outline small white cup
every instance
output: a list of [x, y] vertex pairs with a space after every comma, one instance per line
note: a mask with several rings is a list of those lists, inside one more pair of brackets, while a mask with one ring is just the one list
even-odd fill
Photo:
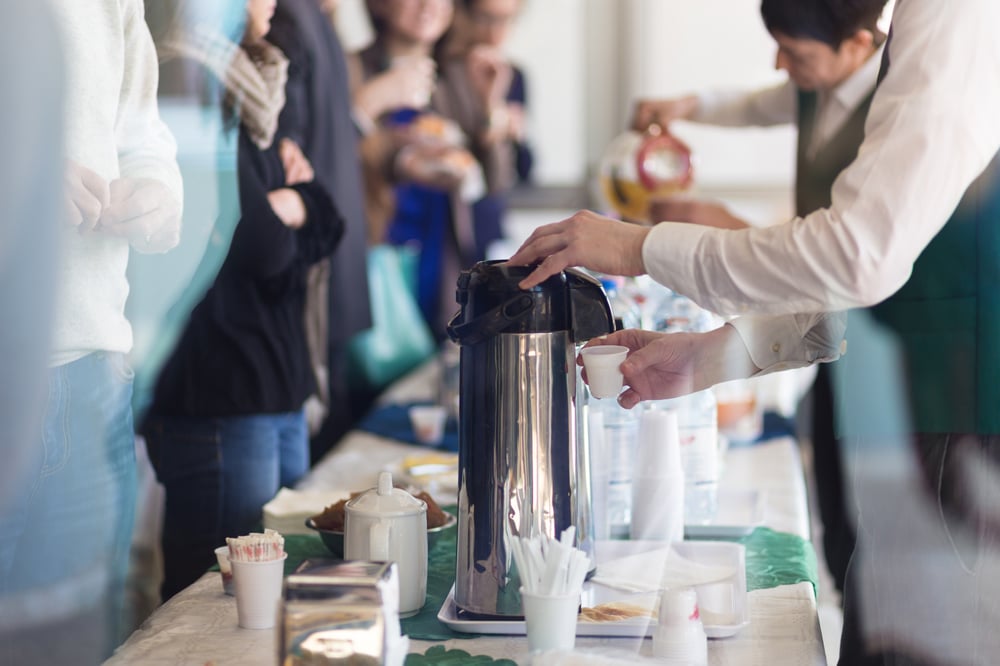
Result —
[[614, 345], [599, 345], [582, 349], [581, 354], [587, 375], [587, 380], [592, 396], [600, 399], [617, 397], [623, 386], [623, 376], [620, 370], [621, 363], [627, 358], [628, 348], [624, 346]]
[[447, 409], [439, 405], [419, 405], [409, 408], [409, 418], [417, 438], [421, 443], [431, 445], [439, 444], [443, 438], [445, 425], [447, 417]]
[[222, 546], [215, 549], [215, 553], [220, 570], [222, 584], [223, 590], [226, 595], [235, 596], [232, 569], [229, 560], [229, 551], [228, 546]]
[[568, 651], [574, 649], [577, 619], [580, 602], [580, 592], [563, 595], [541, 595], [527, 592], [521, 587], [522, 608], [525, 616], [526, 630], [529, 647], [533, 652], [552, 650]]
[[287, 553], [278, 559], [256, 562], [243, 562], [236, 560], [230, 560], [234, 578], [239, 626], [248, 629], [268, 629], [275, 625], [282, 589], [284, 561], [287, 557]]

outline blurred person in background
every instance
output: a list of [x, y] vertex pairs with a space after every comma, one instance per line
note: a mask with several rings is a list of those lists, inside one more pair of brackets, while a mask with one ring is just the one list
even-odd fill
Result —
[[533, 153], [527, 141], [527, 92], [524, 74], [502, 51], [524, 0], [461, 0], [457, 5], [454, 24], [440, 51], [441, 68], [439, 85], [443, 89], [442, 112], [457, 122], [465, 134], [470, 148], [483, 168], [487, 193], [472, 205], [477, 261], [487, 258], [489, 245], [503, 237], [502, 225], [507, 205], [507, 194], [513, 186], [530, 182]]
[[[282, 99], [287, 61], [277, 48], [266, 42], [275, 0], [249, 0], [239, 49], [217, 32], [210, 38], [197, 31], [185, 41], [192, 47], [177, 51], [224, 78], [227, 105], [239, 120], [238, 172], [241, 213], [228, 254], [213, 284], [193, 312], [177, 348], [163, 368], [143, 430], [149, 445], [151, 459], [167, 494], [162, 544], [164, 557], [163, 598], [169, 598], [201, 576], [214, 560], [214, 549], [228, 537], [248, 533], [260, 523], [262, 506], [283, 486], [292, 486], [309, 467], [309, 444], [303, 404], [315, 388], [304, 328], [306, 277], [310, 267], [333, 253], [344, 231], [340, 216], [303, 155], [293, 155], [294, 172], [284, 169], [289, 151], [298, 147], [275, 143], [275, 99]], [[264, 106], [248, 103], [262, 85], [275, 91]], [[216, 68], [218, 53], [233, 55], [228, 67]]]
[[298, 145], [311, 164], [317, 181], [331, 194], [345, 222], [344, 237], [335, 253], [310, 269], [307, 307], [307, 328], [318, 389], [307, 408], [312, 436], [311, 458], [315, 463], [360, 417], [352, 407], [346, 371], [347, 342], [352, 336], [372, 326], [365, 258], [366, 230], [357, 127], [354, 123], [345, 55], [331, 20], [340, 0], [278, 0], [268, 40], [281, 49], [290, 60], [285, 105], [280, 120], [278, 135], [286, 172], [294, 175], [296, 150], [289, 150], [289, 142]]
[[475, 261], [476, 246], [469, 202], [482, 196], [482, 169], [465, 145], [461, 130], [441, 114], [434, 50], [451, 24], [454, 11], [452, 0], [368, 0], [367, 5], [376, 40], [352, 61], [352, 94], [355, 118], [365, 134], [361, 147], [364, 169], [369, 240], [372, 244], [387, 242], [394, 245], [419, 244], [416, 286], [417, 302], [432, 331], [442, 340], [447, 319], [453, 314], [454, 289], [459, 270]]
[[[38, 477], [42, 417], [48, 395], [47, 376], [58, 264], [58, 237], [65, 223], [63, 201], [52, 193], [61, 191], [64, 162], [63, 125], [64, 102], [63, 57], [61, 42], [45, 40], [57, 30], [46, 3], [17, 3], [9, 7], [5, 17], [18, 28], [0, 42], [0, 50], [8, 62], [21, 61], [23, 66], [5, 68], [0, 77], [8, 99], [14, 101], [0, 109], [3, 150], [0, 154], [0, 308], [4, 313], [4, 324], [0, 328], [0, 372], [5, 380], [0, 385], [0, 455], [4, 461], [0, 474], [0, 524], [6, 525], [20, 511]], [[81, 638], [71, 621], [64, 626], [65, 636], [49, 632], [61, 619], [54, 608], [22, 607], [8, 579], [10, 572], [6, 567], [0, 574], [0, 663], [35, 663], [46, 640], [55, 664], [68, 663], [65, 647]], [[82, 645], [84, 658], [97, 662], [105, 646], [89, 642]], [[1, 541], [5, 558], [11, 544]]]
[[[18, 33], [40, 41], [58, 34], [66, 68], [65, 105], [31, 110], [32, 117], [4, 126], [21, 133], [52, 112], [52, 138], [65, 131], [61, 225], [54, 240], [61, 254], [54, 275], [57, 297], [51, 335], [39, 331], [39, 340], [50, 341], [47, 401], [43, 421], [0, 519], [0, 653], [15, 663], [94, 663], [106, 657], [120, 640], [119, 627], [135, 501], [135, 455], [131, 405], [132, 374], [125, 357], [132, 345], [132, 330], [124, 311], [129, 285], [125, 274], [131, 248], [140, 252], [163, 252], [176, 245], [179, 236], [182, 192], [173, 139], [160, 120], [156, 100], [157, 79], [156, 58], [140, 0], [109, 0], [97, 4], [53, 3], [54, 27], [48, 26], [44, 36], [21, 28], [40, 28], [39, 18], [12, 7], [18, 15], [28, 14]], [[45, 159], [57, 138], [39, 142], [23, 161], [29, 165]], [[40, 213], [38, 233], [46, 238], [44, 200], [38, 200], [32, 220]], [[59, 82], [57, 66], [37, 74], [35, 81]], [[44, 308], [46, 279], [41, 278], [39, 306]], [[48, 59], [27, 62], [12, 58], [31, 70]]]
[[[832, 186], [838, 174], [854, 160], [864, 137], [864, 124], [875, 88], [886, 36], [877, 27], [887, 0], [763, 0], [760, 7], [764, 23], [777, 45], [776, 67], [787, 72], [789, 80], [776, 86], [749, 92], [714, 92], [666, 100], [644, 100], [637, 105], [635, 130], [644, 131], [653, 123], [666, 125], [677, 118], [721, 126], [767, 126], [794, 123], [798, 129], [795, 189], [795, 214], [800, 217], [830, 205]], [[854, 546], [852, 529], [847, 518], [839, 451], [834, 432], [834, 414], [830, 366], [821, 363], [812, 390], [812, 441], [825, 559], [837, 589], [842, 592], [847, 566]], [[678, 197], [653, 201], [651, 218], [735, 229], [751, 226], [718, 203], [687, 197]]]
[[539, 229], [511, 259], [518, 264], [542, 263], [522, 285], [526, 289], [566, 266], [581, 265], [606, 273], [632, 275], [642, 272], [717, 312], [745, 315], [710, 333], [665, 335], [632, 330], [611, 335], [601, 343], [626, 344], [633, 350], [621, 367], [629, 388], [619, 399], [628, 408], [645, 399], [670, 397], [732, 379], [837, 359], [844, 351], [844, 317], [830, 312], [851, 308], [851, 346], [837, 365], [838, 424], [858, 541], [846, 577], [841, 664], [988, 664], [1000, 653], [1000, 546], [1000, 400], [996, 388], [1000, 326], [997, 280], [1000, 268], [1000, 49], [993, 30], [1000, 22], [1000, 6], [989, 0], [973, 0], [945, 11], [934, 0], [903, 0], [895, 8], [886, 53], [857, 158], [835, 179], [830, 206], [782, 225], [733, 231], [666, 222], [644, 229], [585, 212]]

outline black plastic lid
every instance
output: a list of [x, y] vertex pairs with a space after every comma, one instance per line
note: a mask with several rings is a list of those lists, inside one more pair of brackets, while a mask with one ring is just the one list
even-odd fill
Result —
[[448, 326], [449, 335], [459, 344], [475, 344], [500, 333], [524, 334], [569, 331], [573, 340], [584, 340], [613, 330], [610, 306], [600, 284], [592, 278], [576, 270], [568, 270], [553, 276], [529, 290], [522, 290], [518, 285], [535, 267], [511, 266], [502, 261], [479, 262], [468, 271], [462, 272], [458, 280], [456, 298], [461, 309]]

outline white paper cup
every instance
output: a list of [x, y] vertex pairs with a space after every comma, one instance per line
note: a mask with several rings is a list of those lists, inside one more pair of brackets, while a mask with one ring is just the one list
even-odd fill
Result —
[[623, 386], [623, 377], [619, 367], [626, 358], [628, 353], [628, 347], [616, 345], [599, 345], [582, 349], [581, 354], [587, 375], [587, 381], [592, 395], [596, 398], [613, 398], [618, 396]]
[[214, 550], [220, 570], [220, 577], [222, 584], [223, 590], [226, 595], [233, 596], [235, 595], [232, 570], [229, 560], [229, 551], [228, 546], [222, 546]]
[[409, 408], [409, 419], [419, 442], [433, 446], [440, 443], [443, 438], [445, 425], [447, 417], [447, 411], [445, 407], [438, 405], [420, 405]]
[[260, 562], [241, 562], [237, 560], [230, 560], [234, 579], [239, 626], [248, 629], [264, 629], [271, 628], [275, 625], [282, 588], [284, 561], [287, 557], [287, 552], [279, 559]]
[[572, 650], [574, 646], [577, 619], [580, 602], [580, 593], [561, 595], [540, 595], [526, 592], [521, 588], [522, 607], [525, 618], [527, 636], [530, 650], [534, 652], [550, 650]]

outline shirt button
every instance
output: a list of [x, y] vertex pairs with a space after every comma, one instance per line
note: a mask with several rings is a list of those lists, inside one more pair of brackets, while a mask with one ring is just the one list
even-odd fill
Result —
[[771, 348], [772, 352], [776, 354], [780, 353], [780, 351], [781, 347], [779, 343], [774, 343]]

